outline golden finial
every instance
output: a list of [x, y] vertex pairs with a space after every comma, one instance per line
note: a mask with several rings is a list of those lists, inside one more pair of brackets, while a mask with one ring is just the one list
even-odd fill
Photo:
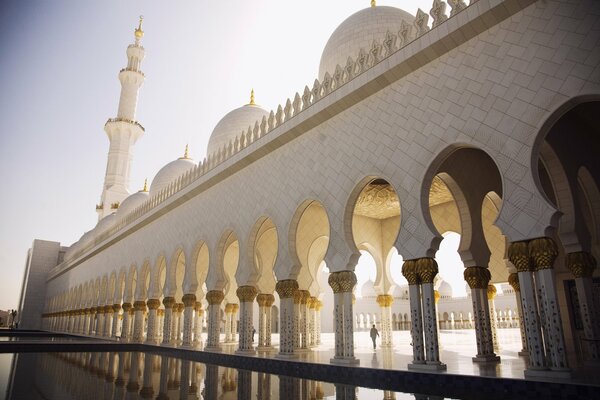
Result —
[[144, 185], [142, 190], [143, 192], [147, 192], [148, 191], [147, 184], [147, 177], [144, 182]]
[[249, 105], [255, 105], [254, 91], [252, 88], [250, 96], [250, 101]]
[[188, 144], [186, 144], [184, 153], [183, 157], [180, 157], [180, 159], [189, 159]]
[[376, 0], [371, 0], [371, 7], [375, 7], [376, 5]]
[[144, 35], [144, 31], [142, 29], [143, 15], [140, 15], [139, 21], [139, 25], [137, 29], [136, 29], [134, 33], [136, 41], [138, 41], [142, 39]]

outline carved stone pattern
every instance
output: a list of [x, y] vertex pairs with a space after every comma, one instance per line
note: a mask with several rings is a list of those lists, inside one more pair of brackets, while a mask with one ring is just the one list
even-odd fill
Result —
[[298, 289], [298, 282], [295, 280], [283, 280], [277, 282], [276, 286], [276, 290], [280, 298], [291, 298], [294, 296], [294, 292]]
[[490, 271], [486, 268], [476, 266], [465, 268], [464, 275], [464, 279], [469, 285], [471, 289], [487, 289], [488, 284], [491, 277]]
[[566, 263], [567, 267], [573, 274], [575, 278], [591, 278], [596, 267], [596, 260], [590, 253], [581, 251], [581, 252], [570, 253], [566, 255]]
[[535, 270], [547, 269], [551, 269], [558, 254], [558, 250], [554, 241], [549, 238], [539, 238], [530, 241], [528, 247], [530, 256], [534, 263]]
[[407, 280], [409, 284], [410, 285], [415, 285], [419, 283], [419, 277], [417, 273], [416, 266], [416, 260], [408, 260], [403, 263], [402, 269], [402, 273], [403, 275]]
[[214, 290], [213, 291], [209, 291], [206, 295], [206, 299], [210, 305], [216, 305], [221, 304], [224, 298], [224, 295], [222, 291]]
[[240, 286], [236, 291], [237, 296], [241, 302], [253, 302], [256, 297], [258, 292], [256, 288], [253, 286]]
[[422, 283], [433, 283], [433, 281], [438, 272], [438, 266], [436, 261], [433, 258], [425, 257], [417, 260], [416, 263], [416, 268], [419, 278]]
[[518, 272], [530, 271], [532, 269], [529, 256], [527, 241], [520, 241], [511, 243], [508, 248], [508, 257], [512, 264], [514, 265]]

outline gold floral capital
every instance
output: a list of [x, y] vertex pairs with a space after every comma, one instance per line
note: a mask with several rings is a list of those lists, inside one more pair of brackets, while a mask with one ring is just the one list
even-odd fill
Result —
[[596, 267], [596, 260], [590, 253], [581, 251], [582, 252], [578, 252], [570, 253], [566, 255], [566, 265], [568, 269], [572, 272], [575, 278], [591, 278]]
[[171, 308], [173, 307], [175, 303], [175, 299], [172, 297], [165, 297], [163, 300], [163, 304], [165, 307], [166, 308]]
[[211, 305], [220, 305], [224, 298], [224, 295], [222, 291], [216, 290], [211, 290], [213, 291], [209, 291], [206, 295], [206, 298], [210, 306]]
[[419, 283], [419, 277], [417, 273], [416, 264], [416, 260], [408, 260], [403, 263], [402, 269], [402, 273], [403, 275], [407, 280], [409, 284], [410, 285], [415, 285]]
[[[123, 303], [122, 307], [125, 312], [127, 312], [131, 310], [132, 308], [132, 304], [127, 302], [126, 302], [124, 303]], [[91, 309], [90, 310], [91, 312]]]
[[496, 297], [497, 293], [497, 290], [495, 286], [490, 284], [487, 288], [487, 294], [488, 300], [492, 300]]
[[194, 294], [186, 294], [182, 297], [182, 301], [185, 307], [194, 307], [196, 302], [196, 295]]
[[203, 312], [202, 303], [198, 301], [196, 301], [194, 305], [194, 309], [195, 311], [200, 313]]
[[318, 301], [317, 297], [311, 296], [308, 302], [308, 305], [310, 309], [315, 309]]
[[530, 257], [534, 264], [535, 270], [552, 269], [555, 260], [558, 254], [558, 250], [556, 244], [552, 239], [545, 237], [541, 238], [530, 240], [528, 247]]
[[273, 295], [271, 294], [266, 294], [262, 293], [257, 295], [257, 301], [260, 307], [271, 307], [274, 301], [275, 300]]
[[121, 309], [121, 304], [113, 304], [112, 308], [113, 310], [113, 312], [119, 312]]
[[354, 287], [357, 282], [356, 274], [352, 271], [340, 271], [336, 272], [330, 273], [328, 280], [329, 285], [332, 287], [334, 293], [345, 293], [352, 292]]
[[436, 261], [432, 258], [428, 257], [424, 257], [416, 260], [416, 268], [419, 278], [422, 283], [433, 283], [434, 279], [438, 272], [438, 266]]
[[508, 257], [511, 263], [514, 265], [518, 272], [525, 272], [531, 270], [531, 264], [528, 249], [528, 241], [519, 241], [517, 242], [513, 242], [509, 245], [508, 250]]
[[253, 302], [256, 297], [258, 293], [257, 289], [253, 286], [241, 286], [236, 290], [236, 294], [240, 301], [241, 302]]
[[323, 305], [322, 301], [318, 300], [317, 300], [315, 305], [315, 309], [316, 311], [320, 311], [322, 309]]
[[134, 307], [135, 311], [146, 311], [146, 303], [143, 301], [135, 301], [134, 303]]
[[393, 302], [393, 296], [388, 294], [383, 294], [385, 295], [378, 295], [376, 300], [379, 306], [382, 307], [390, 307]]
[[234, 304], [232, 303], [227, 303], [225, 306], [225, 313], [228, 314], [232, 313], [233, 312], [233, 308]]
[[486, 268], [476, 266], [465, 268], [464, 275], [464, 279], [469, 285], [471, 289], [487, 289], [489, 281], [491, 277], [490, 271]]
[[520, 285], [517, 273], [510, 273], [508, 277], [508, 282], [511, 286], [515, 292], [520, 292]]
[[156, 310], [160, 307], [161, 303], [159, 299], [149, 299], [146, 303], [148, 308], [151, 310]]
[[303, 304], [308, 304], [308, 302], [311, 297], [310, 292], [307, 290], [300, 290], [301, 298], [300, 303]]
[[287, 280], [281, 280], [276, 283], [276, 290], [280, 298], [291, 298], [294, 296], [294, 292], [299, 288], [297, 281], [289, 279]]

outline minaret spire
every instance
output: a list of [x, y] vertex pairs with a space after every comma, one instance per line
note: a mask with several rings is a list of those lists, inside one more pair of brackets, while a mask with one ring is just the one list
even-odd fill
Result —
[[144, 82], [145, 77], [140, 68], [145, 55], [145, 51], [140, 42], [144, 35], [142, 28], [143, 16], [140, 16], [138, 27], [134, 32], [135, 43], [129, 45], [126, 52], [128, 61], [127, 66], [120, 71], [119, 78], [121, 85], [121, 93], [116, 117], [108, 120], [105, 125], [104, 129], [110, 141], [105, 178], [100, 204], [96, 208], [100, 220], [111, 213], [111, 204], [120, 203], [130, 194], [128, 189], [131, 164], [133, 157], [133, 145], [144, 134], [144, 129], [140, 123], [136, 121], [136, 112], [139, 90]]

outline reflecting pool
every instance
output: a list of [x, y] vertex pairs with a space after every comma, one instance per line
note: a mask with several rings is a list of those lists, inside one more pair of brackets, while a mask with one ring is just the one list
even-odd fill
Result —
[[11, 364], [6, 393], [6, 399], [46, 399], [50, 400], [89, 399], [243, 399], [284, 399], [288, 400], [303, 399], [442, 399], [442, 397], [384, 391], [368, 388], [323, 382], [212, 365], [156, 354], [136, 352], [79, 352], [75, 353], [27, 353], [3, 354]]

